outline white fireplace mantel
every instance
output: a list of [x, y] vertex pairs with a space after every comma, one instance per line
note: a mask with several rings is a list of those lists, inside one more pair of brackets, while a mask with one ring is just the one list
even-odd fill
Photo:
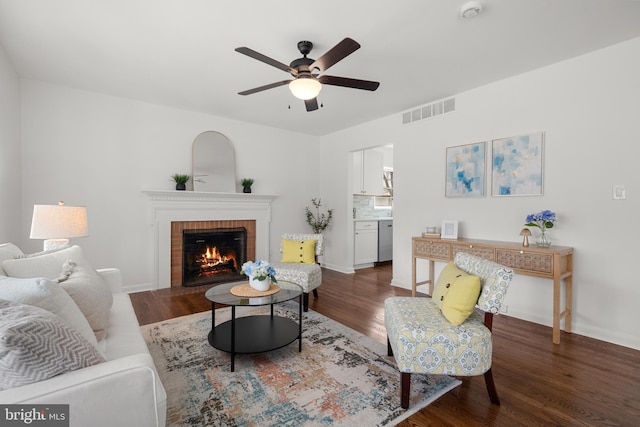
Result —
[[142, 190], [148, 196], [151, 202], [151, 223], [154, 228], [154, 246], [153, 289], [170, 288], [171, 278], [171, 222], [180, 221], [244, 220], [256, 220], [256, 259], [269, 259], [269, 233], [271, 217], [271, 202], [278, 196], [249, 193], [219, 193], [184, 191], [158, 190]]

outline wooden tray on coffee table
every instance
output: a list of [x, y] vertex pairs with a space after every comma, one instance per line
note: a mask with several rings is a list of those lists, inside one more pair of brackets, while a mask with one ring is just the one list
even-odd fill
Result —
[[269, 290], [263, 291], [259, 291], [251, 287], [249, 283], [244, 284], [235, 286], [230, 289], [230, 293], [236, 296], [243, 297], [250, 297], [248, 298], [256, 297], [262, 297], [272, 295], [280, 291], [280, 287], [275, 284], [270, 284]]

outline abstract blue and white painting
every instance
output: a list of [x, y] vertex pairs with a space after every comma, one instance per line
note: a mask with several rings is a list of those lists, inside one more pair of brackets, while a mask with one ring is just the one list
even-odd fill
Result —
[[543, 146], [544, 134], [540, 132], [519, 136], [493, 140], [492, 145], [492, 196], [526, 196], [543, 194]]
[[446, 164], [445, 197], [485, 197], [485, 191], [486, 161], [485, 152], [486, 142], [481, 142], [472, 144], [450, 147], [446, 149]]

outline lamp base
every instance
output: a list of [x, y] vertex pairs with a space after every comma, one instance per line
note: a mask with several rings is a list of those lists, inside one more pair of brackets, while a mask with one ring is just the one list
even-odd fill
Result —
[[65, 239], [48, 239], [44, 241], [43, 247], [44, 251], [48, 251], [60, 249], [63, 249], [69, 246], [69, 239], [63, 238]]

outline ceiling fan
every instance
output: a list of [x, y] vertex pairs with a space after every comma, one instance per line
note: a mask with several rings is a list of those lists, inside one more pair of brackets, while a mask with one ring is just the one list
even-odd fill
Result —
[[313, 111], [318, 109], [317, 96], [321, 90], [323, 84], [373, 91], [379, 87], [379, 82], [325, 75], [319, 75], [361, 47], [359, 43], [350, 38], [345, 38], [319, 58], [315, 60], [307, 57], [314, 45], [309, 41], [301, 41], [296, 45], [303, 57], [293, 60], [289, 66], [246, 47], [239, 47], [234, 50], [238, 52], [260, 61], [291, 74], [293, 78], [265, 85], [237, 93], [241, 95], [248, 95], [288, 84], [293, 95], [298, 98], [304, 100], [307, 111]]

